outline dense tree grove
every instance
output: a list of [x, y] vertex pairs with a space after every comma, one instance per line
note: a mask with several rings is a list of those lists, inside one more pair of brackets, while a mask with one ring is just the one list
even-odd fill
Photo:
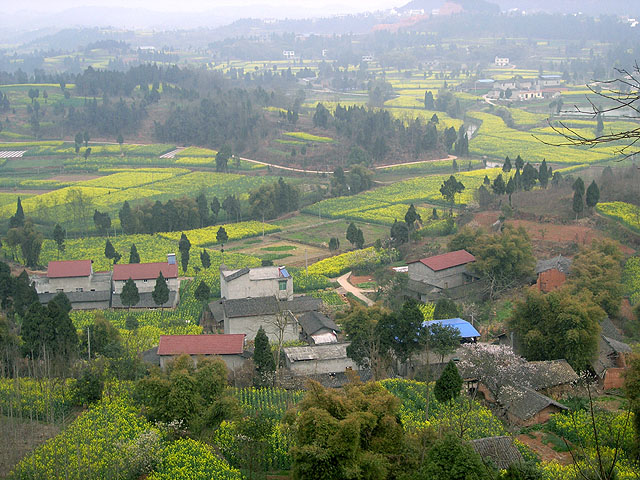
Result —
[[252, 217], [262, 220], [274, 218], [288, 212], [297, 210], [299, 201], [299, 194], [297, 189], [293, 186], [286, 182], [280, 177], [278, 181], [272, 184], [267, 185], [263, 185], [256, 190], [251, 191], [249, 195], [249, 202]]
[[599, 323], [605, 316], [604, 311], [593, 302], [588, 292], [579, 294], [570, 292], [567, 287], [544, 295], [536, 291], [529, 292], [525, 300], [517, 303], [510, 321], [511, 326], [519, 336], [525, 357], [530, 360], [565, 359], [578, 371], [586, 370], [597, 355], [598, 342], [600, 330]]

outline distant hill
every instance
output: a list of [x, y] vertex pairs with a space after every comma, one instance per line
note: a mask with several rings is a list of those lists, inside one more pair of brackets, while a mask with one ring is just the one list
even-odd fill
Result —
[[447, 2], [443, 0], [413, 0], [397, 9], [401, 11], [425, 9], [425, 14], [435, 9], [439, 9], [446, 3], [460, 4], [466, 12], [491, 13], [513, 9], [535, 12], [564, 13], [575, 13], [580, 12], [592, 15], [608, 14], [633, 15], [640, 13], [640, 2], [625, 0], [609, 0], [605, 3], [601, 0], [492, 0], [451, 0]]

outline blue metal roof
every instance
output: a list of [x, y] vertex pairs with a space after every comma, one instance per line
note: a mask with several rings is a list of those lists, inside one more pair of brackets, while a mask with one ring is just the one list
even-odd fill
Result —
[[458, 329], [462, 338], [467, 338], [480, 337], [480, 333], [475, 329], [475, 327], [468, 322], [462, 319], [458, 318], [454, 318], [452, 319], [437, 320], [427, 321], [423, 322], [422, 327], [430, 326], [436, 323], [440, 324], [443, 326], [449, 326], [454, 327]]

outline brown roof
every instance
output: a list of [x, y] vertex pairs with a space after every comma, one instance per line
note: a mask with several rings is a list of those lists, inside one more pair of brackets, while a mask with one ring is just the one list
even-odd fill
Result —
[[91, 268], [92, 260], [75, 260], [71, 261], [49, 261], [47, 274], [48, 278], [84, 277], [91, 275]]
[[465, 250], [460, 250], [421, 259], [410, 263], [420, 262], [434, 271], [438, 271], [454, 267], [475, 261], [475, 257]]
[[215, 355], [242, 354], [244, 345], [245, 334], [209, 334], [205, 335], [164, 335], [160, 336], [157, 355], [179, 355], [183, 354], [196, 355]]
[[169, 264], [165, 262], [159, 262], [155, 263], [125, 264], [118, 264], [114, 265], [113, 274], [113, 281], [125, 281], [130, 278], [134, 280], [145, 280], [156, 279], [161, 271], [165, 279], [178, 277], [178, 268], [177, 264]]

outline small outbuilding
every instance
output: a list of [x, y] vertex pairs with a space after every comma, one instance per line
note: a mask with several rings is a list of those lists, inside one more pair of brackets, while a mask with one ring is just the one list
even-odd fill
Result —
[[470, 441], [471, 447], [481, 456], [484, 463], [489, 464], [500, 470], [506, 470], [513, 464], [517, 464], [524, 461], [521, 453], [515, 445], [512, 437], [508, 436], [500, 436], [496, 437], [489, 437]]
[[315, 345], [299, 347], [288, 347], [283, 349], [287, 369], [294, 375], [309, 375], [341, 373], [347, 370], [357, 370], [357, 366], [352, 359], [347, 356], [347, 347], [351, 344], [347, 343], [342, 343], [338, 344], [331, 344]]
[[245, 334], [236, 334], [226, 335], [222, 334], [220, 335], [162, 335], [159, 341], [158, 348], [156, 353], [159, 358], [160, 367], [164, 369], [168, 363], [177, 357], [186, 354], [192, 357], [194, 364], [197, 364], [198, 358], [220, 357], [225, 363], [229, 370], [235, 370], [241, 367], [244, 363], [245, 359], [243, 355], [244, 350]]
[[465, 250], [458, 250], [443, 254], [416, 260], [408, 263], [408, 273], [409, 279], [407, 288], [409, 295], [421, 301], [429, 301], [446, 292], [450, 298], [459, 298], [467, 293], [467, 285], [477, 281], [479, 277], [467, 267], [476, 260], [474, 256]]
[[432, 320], [423, 322], [422, 326], [425, 327], [437, 324], [457, 329], [460, 333], [461, 343], [476, 343], [479, 339], [481, 335], [480, 334], [471, 323], [459, 318], [452, 318], [454, 319]]
[[504, 394], [497, 401], [504, 410], [507, 420], [514, 425], [525, 426], [529, 426], [547, 422], [552, 414], [558, 413], [568, 410], [567, 407], [557, 402], [551, 398], [536, 391], [531, 388], [513, 387], [504, 390]]
[[338, 343], [337, 335], [340, 331], [339, 327], [328, 317], [324, 314], [318, 311], [312, 311], [302, 314], [297, 318], [301, 328], [300, 336], [302, 340], [312, 344], [317, 344]]
[[548, 293], [562, 286], [565, 282], [571, 266], [572, 260], [559, 254], [558, 256], [547, 260], [541, 260], [537, 262], [536, 267], [537, 280], [536, 285], [540, 292]]

